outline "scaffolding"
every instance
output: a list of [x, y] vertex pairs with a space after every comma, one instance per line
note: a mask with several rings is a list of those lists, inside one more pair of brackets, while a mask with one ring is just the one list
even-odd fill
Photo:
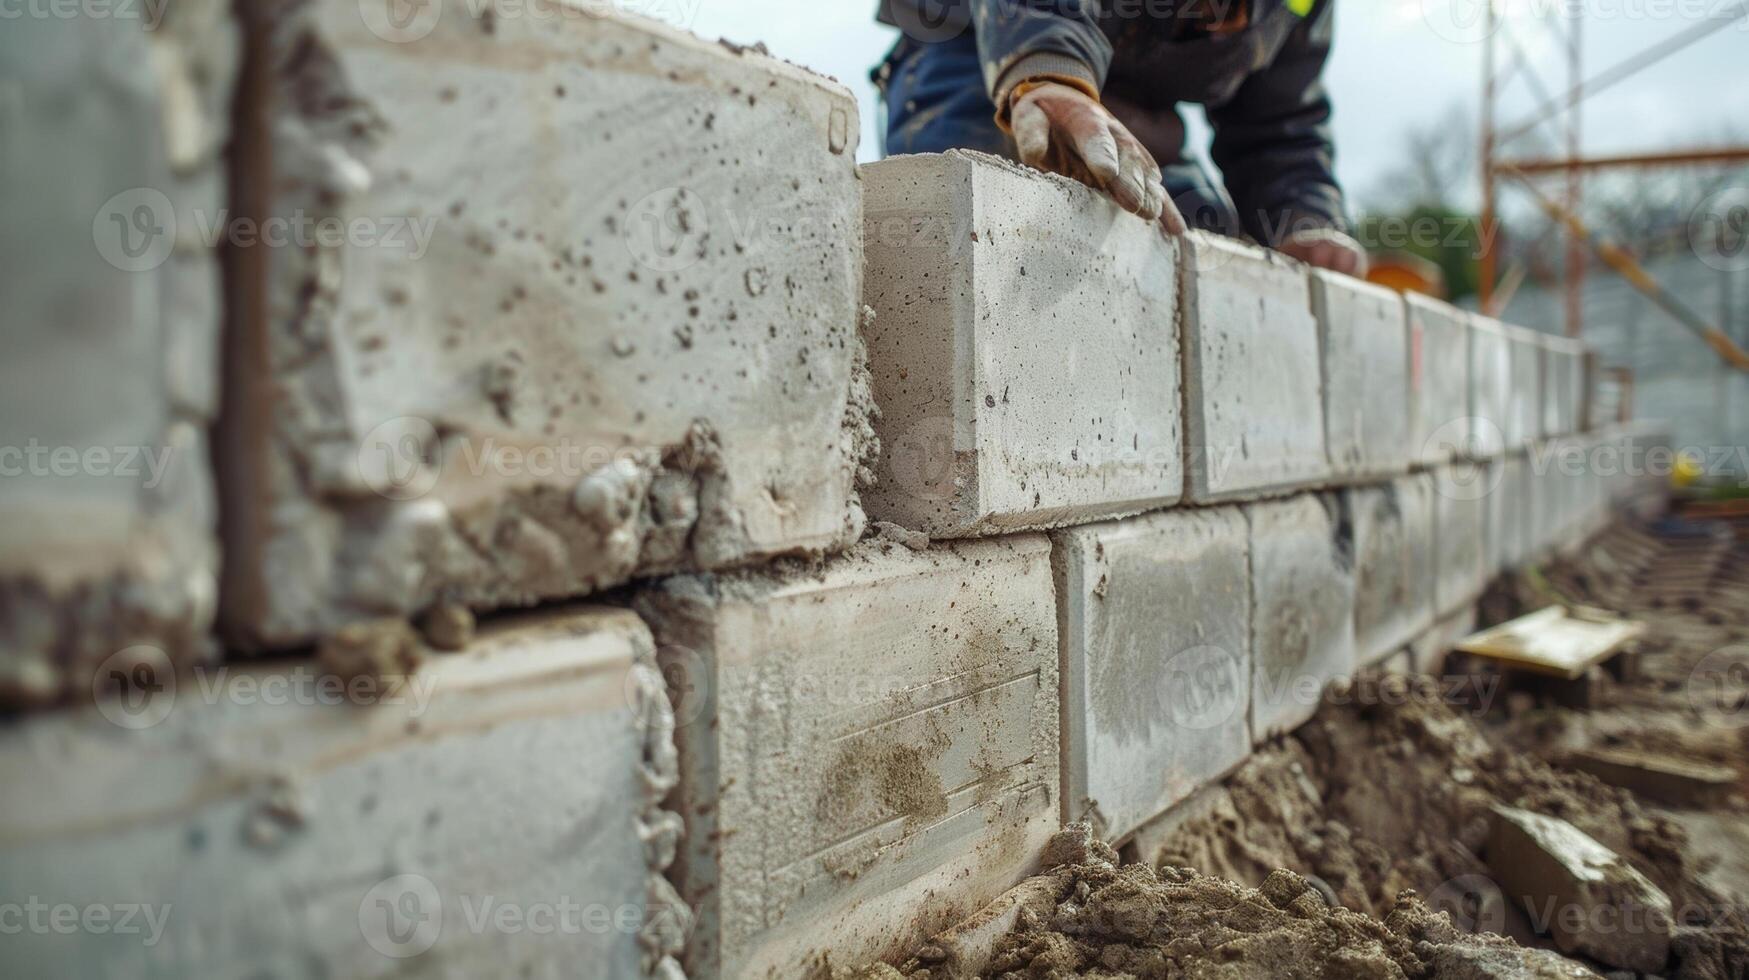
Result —
[[[1582, 290], [1590, 253], [1595, 254], [1740, 370], [1749, 371], [1749, 357], [1715, 326], [1656, 283], [1627, 252], [1587, 228], [1581, 218], [1586, 174], [1609, 170], [1749, 162], [1749, 147], [1704, 148], [1675, 152], [1586, 158], [1582, 153], [1581, 108], [1584, 100], [1621, 82], [1648, 67], [1749, 16], [1749, 0], [1721, 7], [1695, 24], [1588, 79], [1584, 75], [1583, 4], [1565, 3], [1565, 24], [1551, 22], [1562, 39], [1569, 82], [1566, 92], [1551, 94], [1500, 9], [1500, 0], [1487, 0], [1481, 119], [1482, 243], [1479, 283], [1481, 309], [1489, 315], [1497, 314], [1523, 277], [1523, 269], [1510, 270], [1502, 283], [1497, 257], [1499, 190], [1503, 177], [1525, 188], [1566, 234], [1564, 266], [1564, 333], [1575, 338], [1583, 333]], [[1510, 143], [1561, 117], [1565, 157], [1549, 159], [1511, 158], [1501, 153]], [[1503, 88], [1520, 72], [1541, 102], [1537, 110], [1510, 127], [1500, 128], [1497, 113]], [[1564, 192], [1560, 202], [1534, 185], [1531, 177], [1565, 174]], [[1512, 58], [1502, 69], [1502, 48]]]

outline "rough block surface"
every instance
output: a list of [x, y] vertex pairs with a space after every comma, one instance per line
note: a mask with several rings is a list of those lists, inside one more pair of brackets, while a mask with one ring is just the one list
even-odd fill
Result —
[[1252, 606], [1251, 732], [1256, 744], [1299, 726], [1317, 711], [1325, 684], [1353, 673], [1356, 667], [1354, 621], [1355, 577], [1352, 531], [1334, 496], [1304, 495], [1285, 500], [1247, 505], [1245, 511], [1249, 523]]
[[0, 902], [44, 901], [104, 907], [144, 906], [129, 932], [12, 935], [0, 947], [0, 961], [11, 976], [400, 976], [419, 963], [459, 975], [579, 976], [602, 980], [669, 975], [689, 915], [662, 876], [681, 826], [659, 803], [677, 777], [670, 712], [647, 629], [626, 611], [584, 608], [509, 618], [486, 628], [467, 651], [437, 658], [395, 687], [367, 677], [344, 686], [307, 664], [259, 664], [183, 678], [139, 702], [117, 699], [88, 710], [31, 720], [0, 735], [0, 781], [33, 790], [0, 796]]
[[224, 152], [239, 45], [229, 3], [195, 0], [163, 7], [149, 30], [135, 17], [9, 16], [0, 32], [0, 108], [7, 146], [0, 158], [0, 259], [5, 281], [0, 327], [7, 344], [0, 371], [0, 709], [42, 706], [89, 695], [100, 664], [121, 649], [146, 644], [180, 665], [206, 658], [217, 591], [216, 513], [206, 433], [216, 408], [220, 296], [213, 226], [225, 208]]
[[1331, 471], [1325, 448], [1318, 328], [1311, 312], [1309, 282], [1304, 268], [1273, 253], [1207, 234], [1191, 233], [1182, 240], [1184, 385], [1187, 497], [1197, 503], [1262, 496], [1325, 481]]
[[1502, 453], [1510, 443], [1509, 429], [1513, 423], [1514, 398], [1523, 395], [1513, 389], [1511, 340], [1504, 326], [1495, 320], [1473, 315], [1468, 318], [1469, 357], [1468, 400], [1471, 430], [1468, 445], [1469, 455], [1475, 458], [1492, 458]]
[[1490, 474], [1489, 464], [1460, 461], [1437, 468], [1433, 473], [1435, 519], [1434, 524], [1435, 556], [1434, 593], [1436, 614], [1444, 616], [1473, 601], [1481, 594], [1487, 579], [1485, 568], [1487, 504]]
[[[240, 195], [270, 217], [329, 224], [320, 248], [254, 247], [238, 259], [238, 306], [224, 438], [227, 498], [225, 624], [233, 642], [256, 647], [297, 643], [364, 616], [415, 613], [439, 597], [484, 609], [584, 594], [644, 573], [729, 566], [783, 553], [829, 551], [857, 538], [863, 524], [852, 477], [873, 441], [858, 328], [862, 267], [855, 103], [846, 89], [777, 60], [608, 12], [548, 17], [495, 17], [492, 8], [451, 9], [410, 38], [349, 0], [317, 0], [261, 12], [273, 74], [244, 100], [240, 140], [252, 163]], [[270, 173], [297, 173], [302, 180], [263, 183]]]
[[676, 692], [683, 779], [677, 806], [688, 823], [688, 846], [675, 870], [680, 890], [700, 916], [685, 959], [689, 976], [804, 977], [824, 964], [861, 963], [906, 952], [1018, 882], [1059, 823], [1057, 630], [1048, 540], [1041, 536], [1018, 536], [915, 550], [869, 541], [814, 572], [675, 577], [639, 600], [660, 641], [662, 663]]
[[871, 516], [945, 538], [1078, 523], [1170, 505], [1181, 497], [1183, 481], [1179, 388], [1176, 245], [1154, 226], [1122, 212], [1084, 186], [980, 154], [958, 151], [892, 158], [862, 168], [865, 193], [866, 302], [876, 315], [866, 334], [884, 456], [866, 502]]
[[1055, 561], [1061, 614], [1064, 715], [1064, 819], [1091, 819], [1109, 840], [1118, 840], [1245, 760], [1252, 745], [1247, 720], [1250, 692], [1250, 598], [1247, 524], [1237, 507], [1170, 512], [1057, 532]]
[[1408, 333], [1403, 298], [1390, 290], [1323, 270], [1311, 270], [1312, 307], [1318, 323], [1322, 367], [1326, 446], [1333, 479], [1349, 481], [1399, 475], [1409, 466], [1409, 369]]
[[1556, 437], [1572, 434], [1579, 428], [1584, 367], [1584, 348], [1581, 342], [1560, 336], [1539, 334], [1542, 347], [1541, 391], [1542, 399], [1541, 426], [1543, 437]]
[[1434, 622], [1434, 511], [1432, 478], [1426, 474], [1402, 478], [1379, 486], [1353, 488], [1345, 492], [1348, 521], [1352, 526], [1355, 552], [1355, 643], [1359, 662], [1366, 665], [1399, 651]]
[[1464, 452], [1471, 437], [1469, 418], [1469, 315], [1444, 303], [1418, 294], [1408, 294], [1405, 299], [1408, 313], [1411, 351], [1410, 404], [1412, 458], [1430, 467], [1451, 460]]

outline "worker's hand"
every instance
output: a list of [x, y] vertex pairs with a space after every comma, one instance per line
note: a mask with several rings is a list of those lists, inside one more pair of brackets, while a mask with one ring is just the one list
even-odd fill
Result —
[[1315, 267], [1364, 279], [1368, 270], [1368, 261], [1364, 250], [1358, 241], [1346, 234], [1334, 229], [1320, 228], [1294, 232], [1277, 247], [1279, 251]]
[[1099, 102], [1071, 85], [1046, 81], [1024, 89], [1011, 105], [1010, 122], [1021, 161], [1036, 168], [1062, 174], [1107, 193], [1120, 207], [1150, 220], [1159, 219], [1168, 232], [1183, 233], [1185, 223], [1166, 199], [1158, 164], [1129, 130], [1106, 110]]

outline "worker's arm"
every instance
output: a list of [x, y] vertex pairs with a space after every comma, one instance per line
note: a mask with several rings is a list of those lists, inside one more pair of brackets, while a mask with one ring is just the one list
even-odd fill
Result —
[[1152, 220], [1168, 213], [1165, 222], [1170, 231], [1184, 230], [1175, 209], [1167, 209], [1159, 166], [1140, 142], [1100, 104], [1099, 97], [1111, 59], [1112, 47], [1097, 24], [1097, 4], [1080, 0], [968, 0], [986, 86], [997, 111], [997, 123], [1013, 135], [1021, 162], [1068, 176], [1108, 193], [1122, 208]]
[[1333, 172], [1334, 152], [1330, 124], [1332, 107], [1321, 77], [1333, 38], [1334, 0], [1322, 0], [1296, 27], [1272, 64], [1249, 77], [1226, 104], [1207, 112], [1214, 134], [1211, 157], [1221, 170], [1246, 232], [1256, 239], [1313, 264], [1357, 275], [1364, 274], [1364, 252], [1345, 232], [1344, 199]]

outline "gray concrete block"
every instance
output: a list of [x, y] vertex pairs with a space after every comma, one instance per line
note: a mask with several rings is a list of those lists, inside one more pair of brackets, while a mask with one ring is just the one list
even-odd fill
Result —
[[1405, 296], [1410, 335], [1411, 363], [1410, 389], [1411, 454], [1421, 465], [1434, 466], [1463, 455], [1472, 435], [1469, 420], [1469, 315], [1433, 298], [1411, 293]]
[[0, 111], [8, 136], [0, 160], [0, 291], [6, 296], [0, 319], [7, 355], [0, 359], [0, 708], [41, 706], [91, 696], [100, 664], [119, 650], [142, 644], [182, 666], [206, 659], [217, 589], [216, 511], [205, 434], [215, 409], [219, 316], [216, 250], [225, 201], [224, 154], [239, 45], [229, 3], [195, 0], [157, 9], [162, 18], [11, 16], [0, 34]]
[[436, 657], [411, 677], [338, 679], [304, 663], [255, 663], [169, 678], [147, 696], [29, 720], [0, 734], [0, 780], [33, 790], [0, 798], [0, 901], [106, 910], [107, 925], [71, 934], [45, 930], [9, 935], [0, 947], [0, 971], [12, 976], [405, 976], [408, 970], [455, 975], [581, 976], [601, 980], [673, 975], [671, 958], [689, 917], [662, 876], [681, 826], [659, 803], [676, 778], [671, 715], [648, 632], [629, 612], [575, 607], [497, 621], [465, 652]]
[[1496, 573], [1502, 573], [1525, 564], [1535, 553], [1533, 472], [1528, 456], [1522, 452], [1510, 452], [1500, 460], [1498, 483], [1488, 497], [1488, 566]]
[[1432, 624], [1434, 617], [1434, 510], [1432, 478], [1425, 474], [1401, 478], [1378, 486], [1352, 488], [1343, 493], [1347, 522], [1352, 526], [1355, 552], [1355, 639], [1358, 662], [1367, 665], [1400, 650]]
[[1248, 529], [1243, 514], [1236, 507], [1174, 511], [1055, 533], [1055, 562], [1061, 608], [1064, 717], [1064, 819], [1093, 821], [1107, 839], [1116, 841], [1227, 772], [1248, 757], [1251, 743], [1247, 720], [1251, 683]]
[[1510, 381], [1508, 392], [1508, 407], [1504, 429], [1505, 443], [1509, 450], [1525, 448], [1542, 436], [1541, 343], [1536, 331], [1510, 325], [1501, 325], [1509, 338]]
[[1472, 603], [1479, 597], [1487, 581], [1486, 544], [1487, 499], [1491, 496], [1493, 473], [1488, 463], [1458, 461], [1433, 470], [1435, 562], [1434, 586], [1435, 612], [1441, 616], [1448, 615], [1464, 605]]
[[1355, 640], [1355, 577], [1353, 532], [1336, 497], [1311, 494], [1245, 506], [1249, 526], [1252, 606], [1251, 619], [1252, 664], [1250, 706], [1252, 739], [1256, 744], [1298, 727], [1317, 711], [1324, 686], [1333, 680], [1350, 676], [1357, 667]]
[[1468, 411], [1471, 429], [1468, 443], [1469, 455], [1473, 458], [1493, 458], [1505, 451], [1510, 442], [1508, 429], [1513, 426], [1514, 398], [1512, 368], [1511, 341], [1503, 325], [1489, 318], [1472, 315], [1469, 319], [1468, 337], [1469, 347]]
[[1079, 523], [1166, 506], [1181, 499], [1183, 483], [1178, 364], [1176, 243], [1082, 185], [972, 152], [896, 157], [864, 167], [866, 302], [876, 315], [866, 332], [884, 456], [866, 502], [871, 516], [946, 538]]
[[1331, 467], [1324, 446], [1323, 401], [1317, 324], [1311, 313], [1309, 283], [1304, 267], [1269, 252], [1216, 236], [1193, 233], [1182, 238], [1184, 385], [1187, 497], [1197, 503], [1268, 495], [1327, 481]]
[[237, 394], [222, 434], [228, 495], [223, 626], [239, 646], [293, 645], [370, 615], [413, 615], [440, 597], [480, 609], [575, 596], [666, 570], [728, 567], [786, 553], [834, 551], [861, 533], [854, 478], [873, 442], [859, 328], [862, 265], [855, 101], [843, 87], [778, 60], [602, 10], [575, 17], [495, 17], [492, 8], [450, 9], [411, 37], [348, 0], [322, 0], [260, 12], [272, 73], [243, 105], [241, 145], [255, 155], [239, 193], [272, 219], [328, 229], [320, 247], [256, 247], [239, 256], [230, 390]]
[[1414, 640], [1406, 650], [1409, 672], [1438, 675], [1443, 674], [1447, 658], [1460, 642], [1476, 631], [1477, 613], [1474, 603], [1467, 603], [1442, 615], [1433, 625]]
[[1407, 471], [1410, 462], [1408, 333], [1403, 301], [1397, 293], [1349, 277], [1314, 269], [1310, 279], [1313, 310], [1318, 323], [1322, 368], [1326, 447], [1334, 480], [1347, 481], [1395, 476]]
[[1579, 430], [1582, 394], [1584, 346], [1579, 341], [1546, 333], [1539, 336], [1542, 347], [1541, 374], [1542, 414], [1541, 431], [1545, 438], [1572, 434]]
[[1059, 822], [1058, 661], [1050, 544], [1042, 535], [1013, 537], [912, 549], [868, 541], [816, 571], [678, 577], [641, 596], [640, 608], [655, 629], [664, 668], [677, 692], [682, 781], [676, 800], [688, 826], [688, 845], [675, 877], [700, 918], [684, 958], [689, 976], [799, 977], [823, 963], [849, 964], [902, 955], [1023, 879]]

